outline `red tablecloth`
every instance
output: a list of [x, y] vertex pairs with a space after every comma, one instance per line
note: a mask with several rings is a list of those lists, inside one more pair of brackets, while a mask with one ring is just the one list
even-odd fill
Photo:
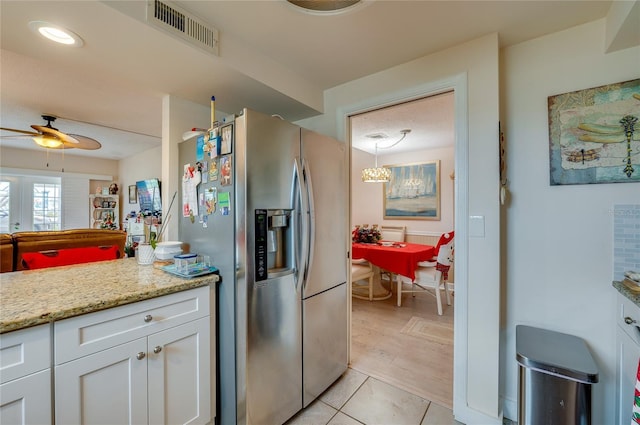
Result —
[[402, 243], [403, 246], [385, 246], [374, 244], [370, 244], [352, 243], [352, 259], [364, 259], [381, 268], [397, 274], [411, 278], [413, 280], [415, 277], [415, 271], [418, 262], [430, 260], [435, 254], [435, 246], [409, 243]]

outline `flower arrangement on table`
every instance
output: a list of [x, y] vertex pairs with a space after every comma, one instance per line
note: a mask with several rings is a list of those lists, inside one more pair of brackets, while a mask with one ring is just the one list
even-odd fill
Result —
[[381, 233], [377, 225], [373, 224], [371, 228], [367, 224], [361, 226], [357, 224], [352, 233], [352, 241], [358, 243], [377, 243], [381, 238]]

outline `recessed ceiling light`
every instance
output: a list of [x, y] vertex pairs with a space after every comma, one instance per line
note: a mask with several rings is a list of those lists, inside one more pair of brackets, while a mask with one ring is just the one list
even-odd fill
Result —
[[65, 28], [43, 21], [31, 21], [28, 25], [32, 30], [49, 39], [55, 42], [74, 47], [83, 47], [83, 41], [81, 37], [75, 33]]

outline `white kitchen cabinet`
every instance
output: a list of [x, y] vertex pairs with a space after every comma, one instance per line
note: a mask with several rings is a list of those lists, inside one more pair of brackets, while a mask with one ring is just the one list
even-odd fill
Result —
[[207, 317], [151, 335], [148, 339], [148, 380], [149, 424], [206, 424], [211, 417], [209, 388], [203, 388], [203, 377], [210, 377], [209, 318]]
[[46, 324], [0, 335], [0, 424], [52, 424], [51, 364], [51, 350], [50, 325]]
[[9, 425], [48, 424], [52, 424], [51, 381], [51, 368], [20, 378], [11, 381], [0, 385], [0, 424]]
[[147, 353], [146, 339], [138, 339], [55, 367], [55, 390], [56, 424], [148, 424], [147, 407], [147, 366], [144, 357], [139, 361], [136, 357], [138, 353]]
[[640, 356], [640, 308], [622, 294], [618, 294], [617, 302], [618, 306], [616, 332], [617, 358], [616, 373], [617, 377], [616, 394], [616, 424], [627, 424], [631, 423], [637, 369]]
[[69, 319], [55, 323], [54, 339], [55, 343], [56, 423], [94, 423], [207, 424], [211, 419], [211, 383], [209, 287], [202, 287]]

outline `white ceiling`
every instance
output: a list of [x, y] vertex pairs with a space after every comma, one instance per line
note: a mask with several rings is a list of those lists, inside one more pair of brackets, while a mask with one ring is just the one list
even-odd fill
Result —
[[[265, 1], [175, 1], [170, 3], [195, 15], [220, 31], [219, 56], [212, 56], [144, 23], [145, 1], [15, 1], [1, 0], [0, 5], [1, 46], [0, 67], [0, 126], [28, 130], [31, 124], [44, 124], [40, 114], [49, 113], [58, 116], [55, 126], [63, 132], [84, 135], [99, 140], [104, 147], [97, 151], [78, 151], [69, 153], [117, 159], [160, 145], [162, 97], [169, 94], [208, 106], [211, 94], [216, 96], [216, 110], [235, 113], [246, 107], [272, 114], [279, 114], [291, 122], [322, 113], [324, 90], [493, 32], [498, 32], [501, 45], [506, 46], [604, 17], [612, 1], [413, 1], [385, 0], [367, 1], [345, 13], [322, 16], [304, 13], [283, 0]], [[431, 128], [421, 130], [423, 121], [433, 125], [451, 118], [437, 117], [429, 121], [425, 112], [418, 121], [411, 112], [376, 120], [361, 132], [384, 131], [393, 139], [403, 127], [413, 129], [407, 139], [442, 140], [430, 134]], [[71, 29], [85, 40], [82, 49], [59, 46], [42, 38], [28, 28], [28, 21], [43, 20]], [[2, 146], [36, 147], [31, 141], [2, 138]]]

